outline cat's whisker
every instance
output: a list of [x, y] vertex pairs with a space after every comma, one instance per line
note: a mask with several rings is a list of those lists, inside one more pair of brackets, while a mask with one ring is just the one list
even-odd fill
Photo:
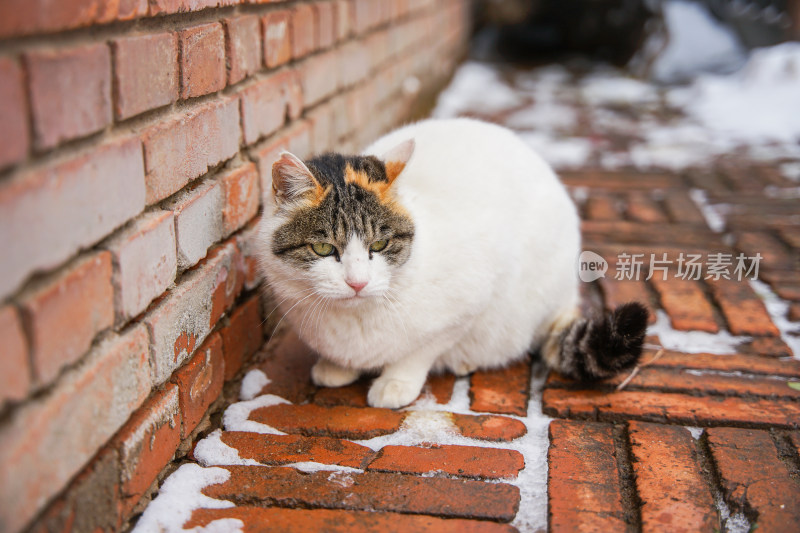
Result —
[[282, 303], [291, 298], [295, 298], [310, 291], [315, 290], [312, 288], [308, 289], [305, 289], [289, 295], [284, 298], [277, 304], [275, 306], [270, 312], [264, 319], [261, 323], [261, 325], [267, 322], [274, 312], [279, 308]]
[[319, 294], [315, 291], [314, 295], [318, 298], [313, 300], [311, 304], [305, 307], [305, 311], [303, 312], [303, 316], [300, 324], [298, 334], [302, 335], [304, 326], [309, 315], [314, 305], [319, 299]]
[[384, 293], [384, 298], [390, 308], [389, 313], [393, 321], [398, 322], [403, 330], [406, 338], [407, 343], [410, 347], [410, 338], [404, 322], [400, 313], [397, 308], [394, 302]]
[[305, 315], [300, 328], [302, 330], [306, 322], [306, 319], [308, 319], [309, 327], [312, 327], [314, 322], [314, 316], [318, 308], [321, 306], [325, 299], [325, 296], [321, 293], [317, 292], [317, 297], [309, 307], [306, 316]]
[[298, 305], [307, 299], [315, 295], [316, 291], [308, 295], [303, 298], [290, 307], [284, 314], [278, 322], [270, 335], [274, 335], [280, 325], [286, 316]]

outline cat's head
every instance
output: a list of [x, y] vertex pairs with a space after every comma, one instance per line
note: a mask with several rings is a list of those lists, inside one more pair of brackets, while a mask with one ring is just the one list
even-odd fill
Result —
[[280, 222], [272, 234], [271, 251], [290, 274], [294, 285], [302, 285], [310, 293], [350, 303], [381, 296], [389, 289], [392, 276], [409, 258], [414, 234], [414, 225], [410, 217], [396, 201], [393, 186], [404, 169], [414, 150], [414, 140], [404, 142], [380, 158], [373, 156], [345, 156], [334, 153], [321, 155], [304, 162], [288, 152], [283, 152], [272, 168], [275, 215]]

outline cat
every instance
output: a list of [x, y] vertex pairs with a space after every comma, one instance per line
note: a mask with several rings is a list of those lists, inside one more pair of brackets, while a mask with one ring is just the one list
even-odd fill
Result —
[[580, 251], [579, 216], [565, 188], [545, 162], [507, 128], [471, 119], [428, 120], [405, 126], [377, 140], [361, 155], [323, 154], [304, 161], [285, 151], [272, 166], [272, 190], [266, 192], [264, 213], [258, 235], [259, 261], [281, 311], [303, 341], [321, 355], [310, 375], [317, 386], [338, 387], [353, 383], [363, 373], [381, 373], [370, 385], [366, 401], [373, 407], [399, 408], [416, 400], [430, 371], [450, 371], [461, 377], [479, 369], [503, 367], [538, 349], [549, 367], [579, 380], [605, 379], [638, 363], [648, 316], [642, 304], [628, 303], [599, 318], [579, 317], [577, 258]]

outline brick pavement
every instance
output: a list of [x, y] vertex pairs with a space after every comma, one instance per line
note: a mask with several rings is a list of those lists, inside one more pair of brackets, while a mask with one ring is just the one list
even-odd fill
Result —
[[[182, 522], [186, 528], [211, 524], [250, 531], [532, 531], [546, 528], [552, 531], [797, 531], [800, 513], [800, 354], [792, 352], [800, 309], [800, 251], [797, 201], [779, 193], [797, 189], [775, 164], [732, 155], [684, 170], [601, 169], [591, 163], [560, 174], [575, 196], [583, 218], [584, 247], [609, 260], [607, 276], [582, 286], [587, 313], [635, 299], [646, 303], [653, 313], [642, 368], [620, 391], [623, 375], [587, 387], [555, 374], [544, 376], [540, 365], [527, 361], [501, 371], [477, 372], [467, 378], [431, 377], [418, 403], [399, 412], [366, 406], [367, 379], [341, 389], [317, 389], [308, 376], [315, 357], [289, 330], [272, 337], [245, 378], [244, 400], [226, 410], [173, 476], [180, 487], [192, 486]], [[717, 278], [707, 269], [715, 254], [730, 254], [732, 270], [737, 256], [760, 256], [758, 283]], [[581, 117], [576, 127], [602, 147], [629, 143], [624, 135], [587, 122], [596, 109], [574, 104]], [[700, 254], [704, 266], [697, 279], [675, 278], [680, 255]], [[643, 264], [639, 279], [616, 279], [626, 258], [621, 254], [642, 254]], [[177, 497], [169, 478], [153, 505]], [[656, 267], [668, 264], [671, 270], [665, 275]], [[722, 222], [708, 218], [722, 212]], [[144, 525], [158, 513], [141, 518]]]

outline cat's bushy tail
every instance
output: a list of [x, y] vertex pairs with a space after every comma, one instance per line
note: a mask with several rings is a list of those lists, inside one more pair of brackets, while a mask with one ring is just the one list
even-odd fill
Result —
[[587, 318], [579, 317], [566, 324], [562, 323], [557, 329], [552, 332], [545, 348], [545, 359], [552, 368], [565, 376], [582, 381], [592, 381], [611, 377], [636, 365], [640, 357], [648, 320], [648, 311], [642, 304], [631, 302], [618, 307], [613, 311], [597, 318]]

